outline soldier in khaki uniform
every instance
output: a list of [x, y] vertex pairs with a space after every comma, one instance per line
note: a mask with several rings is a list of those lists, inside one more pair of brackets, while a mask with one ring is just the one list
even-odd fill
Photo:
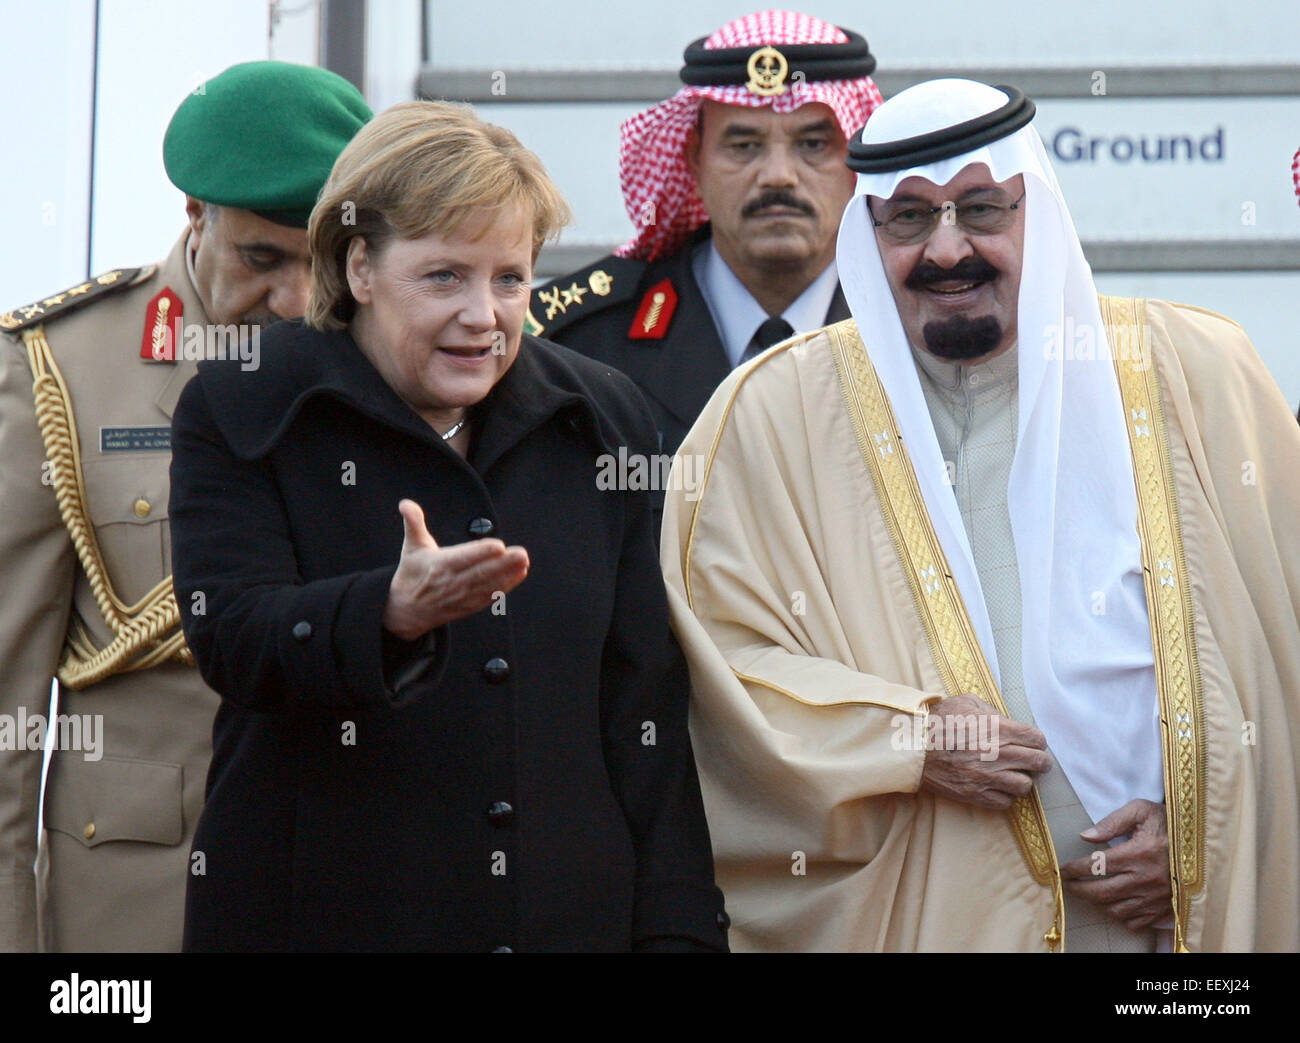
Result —
[[[184, 643], [172, 590], [168, 517], [171, 414], [200, 357], [249, 349], [238, 344], [265, 323], [303, 313], [308, 291], [307, 216], [335, 158], [371, 114], [355, 87], [325, 70], [273, 61], [233, 66], [186, 97], [168, 128], [163, 155], [169, 178], [186, 194], [187, 228], [165, 261], [144, 269], [114, 270], [0, 316], [0, 634], [0, 951], [179, 951], [190, 844], [201, 809], [218, 696], [203, 684]], [[42, 738], [48, 726], [56, 743], [45, 792], [40, 869], [36, 865]], [[47, 722], [50, 680], [58, 676], [58, 717]]]

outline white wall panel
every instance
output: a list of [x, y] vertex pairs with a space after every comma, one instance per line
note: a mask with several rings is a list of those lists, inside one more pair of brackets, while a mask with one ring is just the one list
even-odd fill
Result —
[[47, 0], [39, 5], [6, 0], [0, 4], [0, 32], [10, 45], [0, 66], [0, 99], [8, 141], [0, 171], [0, 198], [3, 202], [5, 244], [0, 253], [0, 312], [30, 302], [84, 277], [86, 265], [92, 89], [94, 55], [93, 6], [85, 0]]
[[771, 6], [801, 9], [864, 34], [882, 64], [926, 66], [941, 62], [967, 66], [1009, 62], [1039, 66], [1092, 64], [1103, 70], [1111, 63], [1270, 63], [1295, 61], [1300, 35], [1300, 6], [1289, 0], [1245, 0], [1229, 4], [1205, 0], [1145, 2], [1130, 0], [1094, 0], [1086, 5], [1017, 0], [978, 4], [963, 0], [931, 0], [920, 8], [905, 4], [867, 4], [859, 0], [822, 0], [768, 5], [727, 0], [622, 0], [618, 2], [499, 0], [489, 6], [446, 0], [428, 0], [430, 59], [435, 64], [455, 66], [671, 66], [679, 63], [685, 44], [748, 11]]
[[101, 9], [93, 227], [91, 270], [148, 263], [164, 257], [185, 224], [183, 195], [167, 180], [162, 161], [162, 140], [168, 122], [186, 94], [233, 63], [268, 58], [268, 8], [265, 0], [103, 0]]

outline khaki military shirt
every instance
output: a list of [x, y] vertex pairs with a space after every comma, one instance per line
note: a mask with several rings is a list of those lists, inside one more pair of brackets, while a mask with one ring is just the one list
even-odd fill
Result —
[[115, 595], [127, 610], [171, 574], [168, 517], [171, 413], [197, 361], [157, 361], [140, 357], [158, 323], [159, 300], [168, 297], [167, 318], [205, 327], [209, 324], [187, 271], [184, 235], [164, 262], [102, 283], [92, 278], [81, 293], [95, 298], [81, 307], [71, 306], [76, 286], [0, 319], [0, 478], [4, 513], [0, 531], [0, 827], [0, 949], [31, 950], [40, 943], [55, 951], [164, 951], [180, 949], [190, 842], [201, 807], [218, 696], [203, 684], [196, 669], [173, 660], [150, 669], [117, 674], [78, 690], [59, 684], [57, 716], [49, 725], [56, 745], [44, 794], [42, 878], [35, 873], [41, 758], [34, 717], [49, 714], [49, 689], [70, 631], [92, 650], [104, 648], [113, 637], [60, 512], [34, 404], [32, 368], [20, 330], [2, 329], [39, 318], [72, 406], [89, 524]]

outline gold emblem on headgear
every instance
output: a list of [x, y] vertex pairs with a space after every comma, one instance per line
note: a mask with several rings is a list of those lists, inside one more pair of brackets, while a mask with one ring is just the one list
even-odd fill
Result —
[[782, 94], [785, 90], [785, 82], [789, 68], [787, 59], [779, 50], [769, 45], [753, 51], [748, 60], [747, 68], [749, 79], [745, 85], [752, 93], [762, 96], [772, 96]]

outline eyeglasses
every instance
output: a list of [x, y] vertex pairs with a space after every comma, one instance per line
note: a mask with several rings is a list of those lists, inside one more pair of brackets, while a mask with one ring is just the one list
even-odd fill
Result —
[[1024, 193], [1018, 200], [1009, 204], [980, 200], [961, 203], [945, 202], [939, 206], [930, 206], [911, 201], [901, 201], [886, 205], [881, 219], [876, 219], [868, 199], [868, 210], [874, 224], [889, 241], [900, 245], [913, 245], [926, 241], [940, 220], [948, 224], [955, 223], [970, 235], [995, 234], [1006, 230], [1013, 222], [1013, 212], [1018, 209], [1025, 198]]

